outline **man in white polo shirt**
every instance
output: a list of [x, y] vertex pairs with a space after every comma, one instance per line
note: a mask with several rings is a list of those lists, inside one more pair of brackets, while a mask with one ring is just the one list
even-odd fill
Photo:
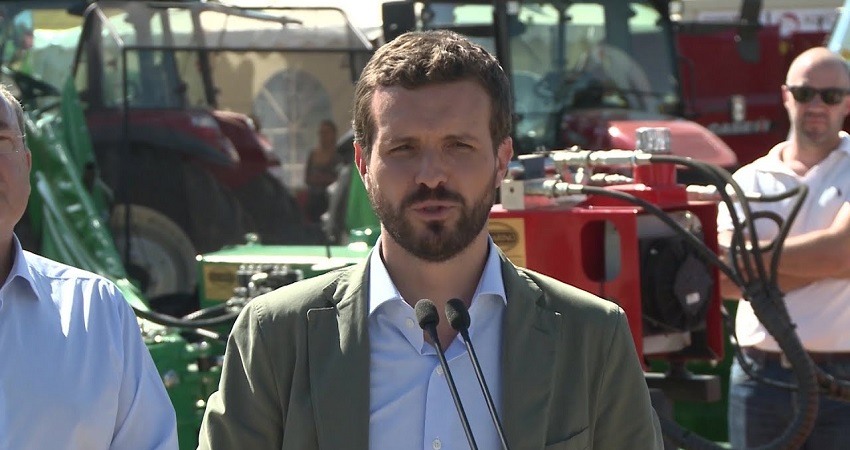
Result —
[[[840, 130], [850, 108], [850, 75], [843, 59], [824, 48], [815, 48], [802, 53], [790, 66], [782, 93], [791, 124], [788, 140], [775, 146], [763, 157], [737, 171], [734, 177], [744, 191], [776, 195], [802, 184], [809, 186], [809, 193], [785, 243], [778, 270], [780, 289], [785, 293], [785, 302], [800, 339], [816, 364], [838, 378], [850, 379], [850, 136]], [[786, 429], [794, 415], [794, 392], [770, 386], [750, 378], [735, 361], [730, 378], [729, 421], [730, 440], [734, 448], [748, 448], [769, 443]], [[793, 381], [792, 373], [777, 344], [758, 320], [749, 302], [740, 302], [736, 319], [736, 335], [756, 373], [771, 379]], [[848, 448], [847, 431], [850, 427], [850, 404], [821, 396], [818, 420], [804, 447], [814, 449]], [[787, 218], [794, 198], [780, 202], [751, 204], [754, 210], [768, 210]], [[730, 240], [732, 223], [727, 210], [721, 207], [718, 222], [721, 242]], [[769, 220], [756, 220], [760, 240], [772, 239], [777, 233], [777, 227]], [[724, 297], [737, 297], [739, 293], [733, 289], [724, 289]]]

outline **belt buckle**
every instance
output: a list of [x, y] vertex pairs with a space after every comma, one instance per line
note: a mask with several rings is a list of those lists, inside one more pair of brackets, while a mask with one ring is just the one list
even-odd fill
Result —
[[785, 369], [789, 369], [793, 367], [792, 366], [790, 362], [787, 358], [783, 351], [779, 353], [780, 359], [780, 366]]

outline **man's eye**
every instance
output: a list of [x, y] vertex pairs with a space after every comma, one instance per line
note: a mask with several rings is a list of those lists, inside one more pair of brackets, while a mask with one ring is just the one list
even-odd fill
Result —
[[389, 151], [389, 153], [395, 153], [404, 152], [412, 150], [413, 146], [406, 144], [402, 145], [401, 145], [394, 147], [392, 147]]

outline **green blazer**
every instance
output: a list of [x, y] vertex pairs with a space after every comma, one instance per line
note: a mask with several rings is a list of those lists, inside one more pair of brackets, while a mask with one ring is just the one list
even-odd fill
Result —
[[[209, 398], [200, 433], [200, 449], [368, 449], [370, 349], [367, 325], [368, 305], [368, 262], [287, 286], [251, 301], [236, 321], [228, 342], [219, 390]], [[501, 417], [511, 449], [663, 449], [661, 433], [623, 311], [617, 305], [537, 273], [513, 266], [502, 254], [502, 272], [507, 300], [502, 336], [502, 394]]]

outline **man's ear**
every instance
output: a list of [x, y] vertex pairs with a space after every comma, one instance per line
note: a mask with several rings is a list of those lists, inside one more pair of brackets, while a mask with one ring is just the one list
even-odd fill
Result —
[[792, 95], [788, 89], [786, 85], [781, 86], [781, 91], [783, 102], [784, 108], [785, 106], [786, 111], [790, 111], [793, 106], [795, 101]]
[[513, 146], [511, 137], [507, 137], [499, 146], [496, 153], [496, 169], [497, 171], [496, 184], [493, 188], [498, 188], [506, 175], [508, 165], [513, 155]]
[[369, 158], [365, 154], [362, 147], [356, 141], [354, 144], [354, 164], [357, 165], [357, 171], [360, 175], [360, 182], [361, 180], [368, 191], [369, 188], [369, 177], [366, 176], [366, 169], [369, 165]]
[[354, 155], [355, 163], [358, 169], [359, 173], [365, 184], [365, 176], [367, 169], [368, 162], [365, 157], [363, 149], [359, 143], [355, 141], [353, 145], [355, 150]]

